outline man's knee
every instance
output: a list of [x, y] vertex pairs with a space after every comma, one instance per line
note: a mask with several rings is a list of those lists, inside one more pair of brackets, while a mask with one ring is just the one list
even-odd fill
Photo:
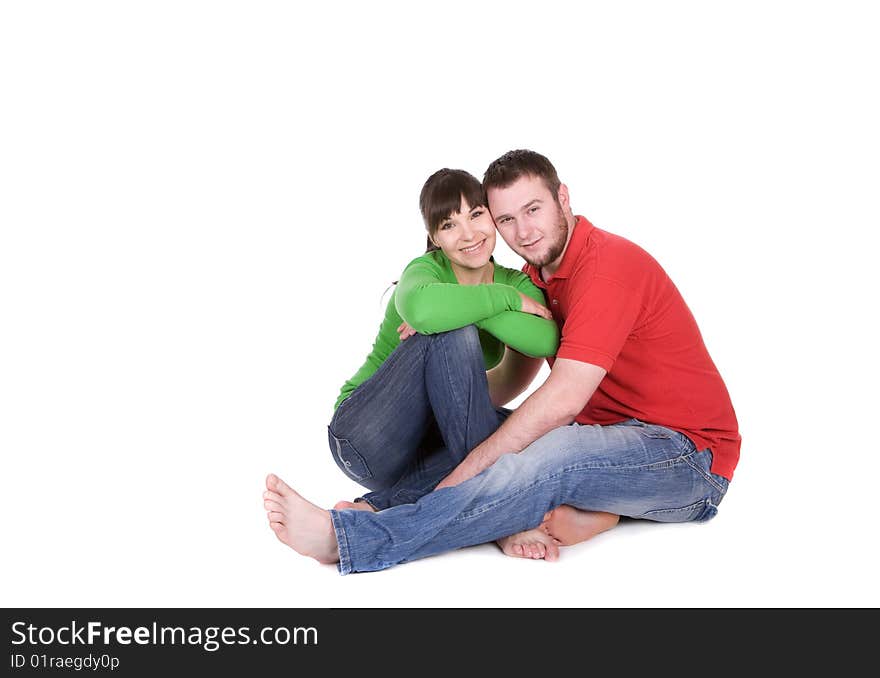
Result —
[[560, 469], [560, 464], [549, 449], [540, 454], [527, 448], [521, 452], [514, 452], [505, 454], [500, 457], [488, 468], [493, 469], [489, 475], [493, 486], [501, 486], [528, 485], [540, 480], [555, 476]]

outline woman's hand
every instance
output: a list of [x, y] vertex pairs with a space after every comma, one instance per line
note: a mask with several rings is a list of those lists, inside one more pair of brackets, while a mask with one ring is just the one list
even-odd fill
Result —
[[403, 322], [398, 326], [397, 330], [401, 342], [417, 333], [416, 331], [405, 322]]
[[520, 295], [522, 299], [522, 306], [521, 311], [525, 313], [532, 314], [547, 319], [552, 320], [553, 318], [549, 309], [545, 306], [535, 301], [535, 300], [520, 292]]

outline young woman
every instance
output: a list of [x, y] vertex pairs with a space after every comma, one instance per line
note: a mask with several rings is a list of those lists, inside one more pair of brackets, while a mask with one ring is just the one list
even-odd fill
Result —
[[555, 354], [559, 331], [543, 301], [543, 294], [524, 273], [494, 263], [495, 229], [480, 182], [463, 170], [442, 169], [430, 176], [421, 190], [420, 207], [428, 234], [428, 252], [407, 264], [388, 303], [376, 340], [364, 364], [342, 387], [328, 431], [332, 456], [344, 474], [371, 491], [354, 502], [339, 502], [335, 508], [383, 509], [418, 500], [454, 469], [467, 454], [499, 427], [510, 412], [502, 406], [524, 391], [540, 369], [541, 358]]

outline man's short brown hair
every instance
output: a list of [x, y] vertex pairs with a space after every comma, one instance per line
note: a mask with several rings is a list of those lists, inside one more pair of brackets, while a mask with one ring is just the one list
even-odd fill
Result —
[[509, 151], [491, 163], [485, 172], [482, 184], [484, 191], [488, 192], [492, 188], [506, 188], [523, 176], [535, 176], [540, 178], [558, 203], [558, 194], [561, 183], [559, 179], [555, 168], [545, 156], [530, 150], [521, 149]]

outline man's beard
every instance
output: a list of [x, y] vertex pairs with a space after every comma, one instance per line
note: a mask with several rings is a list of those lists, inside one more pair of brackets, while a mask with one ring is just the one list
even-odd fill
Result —
[[565, 247], [568, 235], [568, 225], [560, 205], [557, 202], [557, 217], [558, 221], [556, 230], [553, 233], [545, 235], [545, 240], [550, 239], [547, 251], [543, 254], [537, 255], [536, 258], [531, 258], [525, 254], [520, 253], [527, 263], [537, 268], [545, 266], [556, 260], [562, 253]]

